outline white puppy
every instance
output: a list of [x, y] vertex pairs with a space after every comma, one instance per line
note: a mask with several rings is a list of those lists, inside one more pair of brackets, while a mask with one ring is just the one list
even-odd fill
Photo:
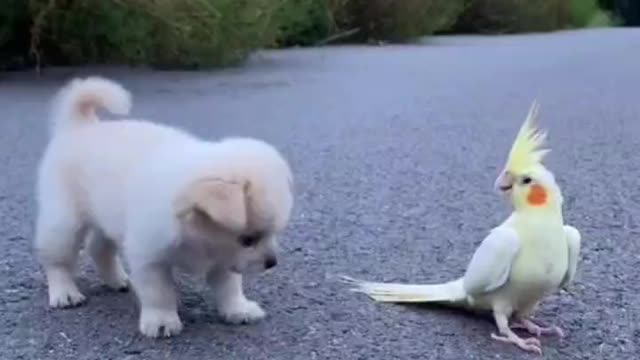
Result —
[[112, 288], [125, 289], [129, 281], [118, 256], [122, 254], [130, 268], [130, 281], [140, 303], [139, 330], [147, 336], [170, 336], [181, 332], [182, 324], [177, 312], [177, 297], [172, 274], [174, 267], [204, 276], [214, 290], [216, 303], [222, 317], [232, 323], [250, 322], [264, 317], [265, 313], [258, 304], [244, 297], [241, 274], [264, 271], [276, 265], [276, 235], [286, 227], [293, 204], [291, 169], [278, 151], [264, 142], [246, 138], [230, 138], [217, 142], [207, 142], [174, 128], [139, 120], [99, 121], [95, 111], [103, 107], [113, 113], [126, 115], [130, 107], [130, 93], [117, 83], [98, 77], [74, 80], [62, 89], [54, 100], [51, 138], [40, 164], [37, 186], [38, 204], [35, 244], [37, 255], [46, 272], [50, 307], [66, 307], [82, 303], [85, 299], [73, 280], [73, 271], [81, 245], [88, 237], [88, 250], [103, 280]]

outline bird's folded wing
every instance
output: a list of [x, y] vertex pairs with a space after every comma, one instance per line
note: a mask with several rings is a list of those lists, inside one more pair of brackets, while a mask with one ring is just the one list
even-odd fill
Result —
[[495, 290], [505, 284], [508, 280], [513, 262], [520, 249], [520, 241], [516, 231], [513, 229], [505, 226], [501, 226], [493, 229], [489, 234], [482, 242], [474, 254], [468, 266], [463, 278], [463, 285], [467, 295], [476, 296]]
[[566, 274], [561, 284], [561, 289], [566, 287], [573, 282], [577, 268], [578, 260], [581, 247], [581, 235], [579, 231], [575, 228], [566, 224], [564, 227], [568, 248], [569, 259], [568, 264], [568, 269]]

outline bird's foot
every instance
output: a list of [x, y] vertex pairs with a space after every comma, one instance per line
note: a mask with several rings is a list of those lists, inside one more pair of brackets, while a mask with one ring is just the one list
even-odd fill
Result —
[[533, 337], [525, 339], [519, 337], [514, 333], [512, 332], [506, 336], [498, 335], [494, 333], [491, 334], [492, 339], [503, 342], [508, 343], [514, 344], [524, 350], [535, 353], [539, 355], [542, 355], [541, 343], [538, 339]]
[[523, 319], [518, 322], [514, 323], [510, 328], [517, 329], [524, 329], [529, 332], [529, 333], [538, 337], [542, 335], [556, 335], [562, 338], [564, 337], [564, 331], [559, 327], [554, 325], [547, 327], [543, 327], [537, 324], [532, 321], [527, 319]]

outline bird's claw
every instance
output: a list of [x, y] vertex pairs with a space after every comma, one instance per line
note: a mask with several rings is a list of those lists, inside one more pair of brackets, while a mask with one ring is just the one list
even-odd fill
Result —
[[526, 351], [533, 352], [539, 355], [542, 355], [541, 341], [534, 337], [524, 339], [520, 338], [514, 335], [513, 337], [503, 336], [498, 335], [492, 332], [491, 337], [495, 340], [514, 344]]
[[511, 328], [518, 329], [524, 329], [533, 335], [539, 337], [543, 335], [550, 335], [554, 334], [562, 338], [565, 336], [564, 331], [559, 327], [554, 325], [547, 327], [543, 327], [534, 323], [533, 321], [529, 320], [522, 320], [521, 322], [513, 324]]

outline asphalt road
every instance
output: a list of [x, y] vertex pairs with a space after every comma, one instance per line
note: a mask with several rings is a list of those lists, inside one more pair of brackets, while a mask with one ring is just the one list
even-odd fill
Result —
[[[494, 327], [490, 320], [450, 310], [374, 304], [362, 295], [351, 293], [331, 277], [340, 273], [373, 280], [435, 282], [459, 276], [482, 238], [510, 212], [508, 206], [492, 190], [493, 179], [504, 162], [512, 140], [534, 97], [541, 103], [541, 125], [549, 129], [552, 151], [547, 162], [562, 186], [566, 200], [566, 220], [583, 232], [583, 251], [577, 280], [570, 292], [551, 297], [539, 307], [538, 318], [563, 326], [569, 337], [543, 339], [544, 359], [632, 359], [640, 349], [640, 30], [619, 29], [522, 36], [437, 38], [422, 45], [304, 49], [261, 53], [243, 67], [215, 72], [159, 72], [105, 68], [51, 70], [40, 79], [29, 73], [0, 74], [0, 359], [443, 359], [534, 359], [517, 348], [489, 339]], [[201, 282], [180, 276], [182, 303], [179, 310], [187, 328], [178, 338], [157, 341], [141, 338], [137, 332], [137, 310], [131, 294], [114, 293], [104, 289], [87, 260], [78, 278], [90, 301], [81, 308], [55, 311], [48, 309], [44, 278], [29, 249], [33, 237], [35, 167], [46, 141], [46, 116], [49, 97], [72, 74], [101, 74], [122, 81], [134, 94], [134, 115], [180, 126], [211, 139], [231, 134], [256, 136], [272, 142], [288, 156], [296, 176], [296, 207], [292, 222], [282, 240], [283, 255], [276, 271], [249, 280], [246, 292], [266, 307], [269, 317], [259, 324], [233, 327], [220, 322]]]

